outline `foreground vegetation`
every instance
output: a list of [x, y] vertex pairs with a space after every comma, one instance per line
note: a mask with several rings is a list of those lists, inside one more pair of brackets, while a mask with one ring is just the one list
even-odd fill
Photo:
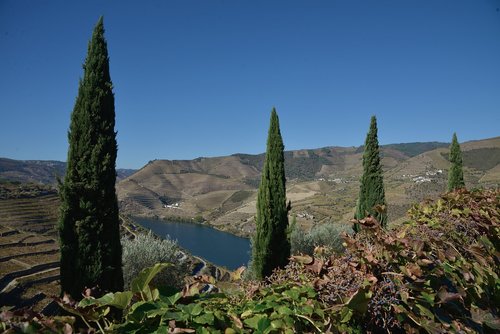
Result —
[[[15, 332], [49, 330], [61, 331], [88, 326], [103, 331], [138, 333], [162, 332], [183, 333], [205, 333], [342, 332], [351, 333], [372, 332], [419, 333], [468, 332], [493, 333], [500, 329], [498, 314], [500, 302], [499, 258], [500, 244], [500, 189], [470, 192], [464, 190], [444, 195], [435, 201], [418, 205], [411, 209], [406, 223], [393, 230], [383, 230], [375, 219], [360, 220], [361, 232], [355, 235], [344, 235], [345, 252], [330, 256], [321, 248], [317, 248], [314, 256], [295, 256], [285, 269], [276, 271], [266, 282], [240, 282], [221, 284], [206, 276], [192, 278], [180, 292], [161, 287], [155, 288], [149, 284], [156, 273], [169, 265], [159, 264], [142, 272], [131, 285], [130, 291], [111, 293], [99, 298], [90, 296], [77, 303], [62, 298], [59, 303], [75, 316], [44, 318], [35, 314], [16, 312], [2, 312], [1, 319], [3, 328]], [[219, 287], [216, 293], [200, 292], [208, 283]], [[116, 317], [117, 312], [109, 312], [113, 308], [123, 309], [123, 316]]]

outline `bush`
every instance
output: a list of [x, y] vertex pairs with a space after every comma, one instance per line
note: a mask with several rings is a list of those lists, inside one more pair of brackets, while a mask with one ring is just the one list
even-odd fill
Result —
[[123, 249], [122, 259], [124, 280], [126, 289], [130, 287], [131, 281], [145, 268], [150, 267], [157, 263], [170, 263], [174, 265], [169, 267], [156, 277], [154, 283], [156, 285], [165, 285], [179, 288], [183, 286], [183, 278], [190, 274], [186, 256], [179, 248], [176, 241], [168, 239], [160, 239], [150, 232], [147, 234], [138, 234], [136, 238], [131, 240], [123, 237], [121, 241]]
[[341, 233], [344, 232], [348, 233], [352, 231], [351, 227], [343, 225], [330, 223], [325, 223], [325, 224], [313, 226], [308, 232], [303, 231], [300, 227], [292, 226], [292, 229], [290, 237], [291, 243], [291, 250], [292, 254], [304, 254], [313, 255], [315, 247], [322, 246], [333, 252], [339, 253], [343, 251]]

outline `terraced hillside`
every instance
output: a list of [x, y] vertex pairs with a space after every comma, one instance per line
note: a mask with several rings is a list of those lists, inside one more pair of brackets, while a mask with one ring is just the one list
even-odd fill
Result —
[[[60, 293], [59, 278], [59, 249], [57, 232], [56, 228], [59, 204], [58, 194], [55, 189], [48, 186], [36, 184], [1, 183], [0, 188], [0, 305], [10, 305], [18, 308], [32, 305], [37, 312], [46, 308], [46, 312], [50, 312], [52, 296], [56, 296]], [[135, 227], [131, 222], [121, 221], [121, 234], [131, 237], [135, 236]]]
[[3, 196], [0, 201], [0, 305], [16, 305], [16, 307], [35, 305], [37, 310], [41, 310], [50, 303], [48, 296], [59, 294], [59, 251], [57, 242], [56, 225], [59, 202], [56, 190], [46, 187], [31, 186], [31, 191], [21, 191], [30, 187], [13, 184], [1, 184]]

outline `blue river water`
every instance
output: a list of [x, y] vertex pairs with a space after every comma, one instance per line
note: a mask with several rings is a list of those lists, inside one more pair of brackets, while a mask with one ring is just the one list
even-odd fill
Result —
[[229, 233], [223, 232], [202, 224], [175, 222], [135, 217], [134, 221], [145, 228], [149, 229], [159, 236], [165, 238], [168, 234], [172, 240], [176, 240], [181, 247], [187, 250], [192, 254], [203, 258], [214, 264], [233, 270], [243, 265], [247, 266], [251, 252], [249, 239], [239, 237]]

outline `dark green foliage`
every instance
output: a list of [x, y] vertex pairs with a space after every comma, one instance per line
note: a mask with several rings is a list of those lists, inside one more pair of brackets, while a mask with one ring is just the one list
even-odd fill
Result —
[[396, 144], [382, 145], [381, 148], [388, 148], [397, 150], [409, 157], [413, 157], [428, 151], [435, 150], [433, 149], [448, 147], [449, 144], [440, 142], [415, 142], [413, 143], [404, 143]]
[[273, 107], [271, 115], [270, 126], [268, 135], [266, 157], [262, 173], [261, 182], [259, 187], [257, 200], [256, 233], [254, 237], [252, 246], [253, 250], [252, 262], [254, 275], [260, 279], [269, 276], [275, 268], [283, 267], [287, 264], [290, 253], [290, 244], [287, 233], [288, 231], [288, 211], [286, 203], [286, 196], [284, 158], [283, 151], [284, 147], [279, 127], [279, 122], [278, 115]]
[[[317, 173], [320, 171], [323, 165], [330, 165], [333, 163], [323, 156], [319, 155], [313, 150], [308, 150], [306, 156], [294, 156], [294, 151], [288, 151], [284, 152], [285, 164], [285, 172], [289, 179], [311, 180], [315, 178]], [[262, 170], [265, 158], [265, 154], [254, 155], [244, 154], [235, 154], [234, 156], [238, 157], [243, 164], [253, 166], [259, 170]], [[341, 155], [331, 151], [325, 152], [326, 149], [322, 149], [324, 154], [341, 160]], [[252, 185], [255, 183], [248, 183]]]
[[[462, 152], [463, 164], [464, 167], [474, 168], [474, 169], [482, 171], [487, 171], [493, 168], [500, 163], [500, 148], [488, 147], [486, 148], [482, 148], [470, 150]], [[446, 160], [450, 161], [450, 153], [440, 153]]]
[[465, 188], [463, 173], [462, 153], [461, 152], [460, 146], [457, 139], [456, 133], [453, 134], [452, 142], [450, 148], [450, 153], [449, 158], [451, 165], [448, 174], [448, 191], [451, 191], [462, 188]]
[[68, 293], [74, 298], [78, 298], [85, 287], [93, 287], [97, 285], [103, 290], [116, 291], [124, 288], [121, 261], [122, 251], [120, 241], [118, 208], [115, 187], [116, 176], [115, 165], [117, 153], [116, 134], [114, 130], [115, 121], [114, 98], [109, 70], [109, 62], [102, 17], [95, 27], [84, 66], [84, 77], [80, 81], [78, 93], [71, 119], [69, 134], [69, 146], [67, 171], [64, 181], [60, 186], [61, 207], [59, 224], [61, 256], [61, 282], [62, 292]]
[[[363, 174], [361, 180], [360, 190], [357, 205], [355, 219], [361, 219], [368, 215], [375, 217], [384, 227], [387, 222], [387, 215], [384, 209], [386, 204], [382, 170], [379, 153], [379, 146], [378, 142], [376, 117], [372, 115], [370, 128], [365, 141], [363, 159]], [[360, 230], [358, 224], [354, 224], [354, 231]]]
[[294, 157], [294, 153], [290, 151], [285, 152], [285, 168], [286, 174], [290, 180], [291, 179], [311, 180], [315, 178], [317, 173], [320, 171], [323, 165], [331, 165], [332, 163], [326, 158], [317, 154], [312, 150], [308, 150], [307, 156], [301, 157]]
[[462, 152], [463, 158], [463, 166], [472, 168], [483, 171], [486, 171], [493, 168], [499, 164], [500, 164], [500, 148], [494, 148], [491, 147], [487, 148], [483, 148], [466, 151]]

